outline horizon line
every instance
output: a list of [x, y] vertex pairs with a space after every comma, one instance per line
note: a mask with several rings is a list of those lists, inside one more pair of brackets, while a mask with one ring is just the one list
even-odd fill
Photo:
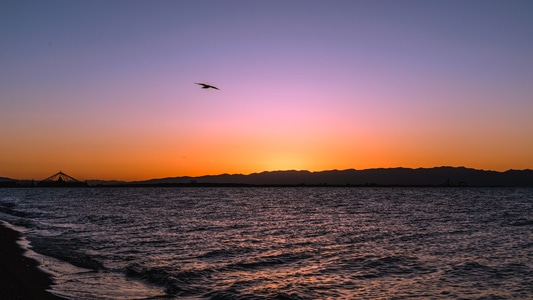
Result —
[[[380, 167], [360, 169], [353, 168], [341, 169], [328, 169], [313, 171], [305, 169], [286, 169], [266, 170], [248, 173], [226, 173], [195, 175], [181, 175], [161, 177], [155, 177], [144, 179], [129, 180], [117, 179], [86, 179], [80, 181], [108, 181], [131, 182], [140, 182], [144, 181], [165, 179], [174, 178], [188, 178], [211, 177], [228, 175], [226, 176], [248, 176], [256, 174], [282, 172], [304, 172], [313, 173], [332, 172], [336, 171], [340, 172], [345, 171], [356, 171], [379, 170], [408, 169], [412, 170], [431, 169], [445, 168], [460, 169], [467, 169], [479, 171], [490, 172], [503, 173], [511, 171], [531, 171], [531, 168], [517, 169], [510, 168], [504, 171], [500, 171], [489, 169], [481, 169], [463, 166], [454, 166], [440, 165], [442, 166], [424, 167], [403, 167], [399, 166], [395, 167]], [[41, 181], [45, 180], [51, 176], [49, 176], [43, 179], [19, 179], [0, 176], [0, 178], [21, 181]], [[61, 173], [66, 174], [65, 172], [59, 171], [54, 174]]]

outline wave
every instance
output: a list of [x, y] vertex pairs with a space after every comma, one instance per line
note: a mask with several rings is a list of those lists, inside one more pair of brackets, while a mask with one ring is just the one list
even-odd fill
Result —
[[289, 264], [294, 262], [312, 257], [312, 255], [308, 253], [304, 252], [291, 252], [289, 253], [283, 253], [275, 255], [270, 255], [259, 257], [255, 257], [247, 259], [244, 261], [238, 262], [228, 265], [229, 268], [233, 268], [242, 270], [257, 269], [259, 268], [274, 267], [281, 265]]
[[197, 256], [198, 259], [225, 259], [234, 258], [238, 256], [242, 256], [253, 252], [257, 250], [256, 249], [249, 247], [233, 247], [231, 248], [223, 248], [211, 250], [209, 250]]
[[236, 290], [231, 288], [224, 290], [211, 292], [204, 295], [202, 297], [212, 300], [260, 300], [264, 299], [281, 300], [298, 300], [315, 299], [299, 295], [298, 293], [269, 293], [265, 295], [249, 294], [241, 294]]
[[34, 251], [44, 255], [52, 257], [69, 263], [75, 266], [96, 271], [97, 270], [105, 270], [105, 269], [102, 263], [92, 256], [76, 248], [77, 242], [73, 240], [59, 237], [28, 236], [28, 238]]
[[464, 262], [453, 265], [451, 267], [446, 273], [449, 277], [461, 280], [468, 280], [472, 281], [479, 280], [504, 280], [517, 277], [517, 274], [529, 277], [533, 274], [533, 269], [522, 263], [512, 263], [508, 264], [491, 266], [482, 264], [474, 261], [467, 261], [469, 262]]
[[204, 278], [214, 271], [206, 269], [192, 270], [178, 270], [174, 267], [146, 267], [135, 263], [126, 267], [124, 271], [127, 277], [131, 278], [140, 279], [144, 281], [164, 287], [166, 294], [176, 296], [191, 296], [201, 294], [206, 292], [205, 288], [198, 284]]
[[5, 214], [17, 217], [27, 217], [28, 215], [28, 213], [23, 211], [20, 211], [16, 209], [16, 203], [14, 202], [6, 202], [2, 201], [1, 203], [0, 201], [0, 212], [5, 213]]

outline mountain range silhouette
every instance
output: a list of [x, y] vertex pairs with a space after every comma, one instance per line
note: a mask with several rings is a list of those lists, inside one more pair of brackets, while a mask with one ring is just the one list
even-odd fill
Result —
[[193, 177], [187, 176], [155, 179], [134, 182], [130, 184], [151, 185], [207, 185], [211, 184], [226, 185], [237, 184], [248, 185], [274, 185], [347, 186], [476, 186], [533, 187], [533, 170], [509, 170], [504, 172], [480, 170], [462, 167], [437, 167], [433, 168], [420, 168], [416, 169], [406, 168], [386, 168], [357, 170], [353, 169], [341, 170], [333, 170], [316, 172], [291, 170], [287, 171], [270, 171], [246, 175], [238, 174], [227, 174]]
[[[353, 169], [320, 171], [314, 172], [299, 170], [275, 171], [268, 171], [246, 175], [240, 174], [225, 174], [200, 176], [194, 177], [190, 176], [172, 177], [128, 182], [113, 180], [87, 180], [86, 183], [90, 186], [224, 186], [444, 186], [467, 187], [533, 187], [533, 170], [528, 169], [522, 170], [509, 170], [504, 172], [483, 170], [462, 167], [404, 168], [382, 168], [358, 170]], [[0, 177], [0, 187], [16, 187], [33, 185], [33, 181], [19, 181], [10, 178]]]

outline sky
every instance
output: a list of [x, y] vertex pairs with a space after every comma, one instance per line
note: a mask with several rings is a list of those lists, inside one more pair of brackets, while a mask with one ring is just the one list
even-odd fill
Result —
[[[137, 1], [24, 1], [4, 1], [0, 1], [0, 176], [21, 179], [44, 179], [60, 170], [80, 180], [97, 179], [138, 180], [154, 178], [262, 172], [276, 170], [328, 170], [409, 167], [462, 166], [486, 170], [533, 169], [533, 0], [363, 1], [243, 1]], [[221, 90], [203, 89], [194, 82], [213, 84]]]

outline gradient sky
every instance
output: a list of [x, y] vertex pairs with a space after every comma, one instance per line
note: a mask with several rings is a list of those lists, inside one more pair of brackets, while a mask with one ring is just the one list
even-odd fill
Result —
[[[460, 166], [500, 171], [533, 168], [533, 1], [449, 1], [134, 1], [16, 1], [0, 1], [0, 176], [22, 179], [42, 179], [60, 170], [79, 179], [110, 179], [133, 180], [175, 176], [258, 172], [268, 170], [304, 169], [313, 171], [354, 168]], [[203, 90], [194, 81], [217, 85], [221, 90]]]

